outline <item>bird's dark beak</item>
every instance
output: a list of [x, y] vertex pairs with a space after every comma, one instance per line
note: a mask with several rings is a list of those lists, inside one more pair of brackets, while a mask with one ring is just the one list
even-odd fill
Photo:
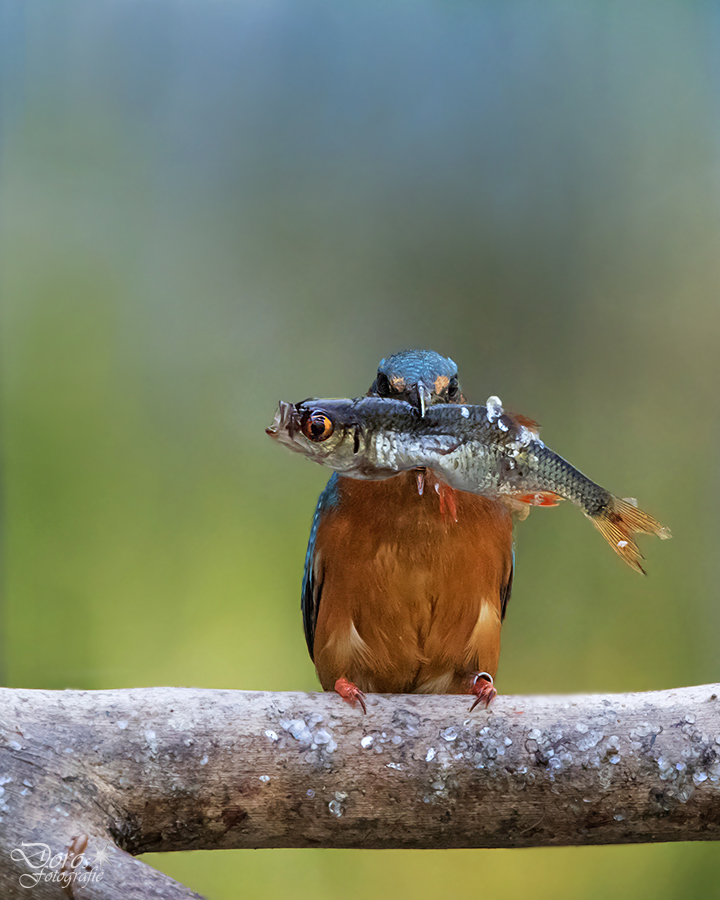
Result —
[[432, 389], [426, 385], [423, 381], [418, 381], [408, 392], [409, 402], [419, 410], [421, 417], [424, 418], [427, 407], [432, 404]]

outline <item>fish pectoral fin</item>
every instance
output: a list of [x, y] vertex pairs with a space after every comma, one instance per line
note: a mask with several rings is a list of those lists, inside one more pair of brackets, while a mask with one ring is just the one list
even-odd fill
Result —
[[563, 498], [554, 492], [539, 492], [523, 494], [512, 494], [513, 500], [533, 506], [550, 507], [558, 505]]
[[448, 435], [444, 435], [427, 439], [425, 443], [425, 450], [431, 453], [435, 453], [441, 456], [448, 455], [454, 452], [462, 445], [463, 441]]
[[441, 517], [458, 522], [457, 506], [454, 489], [444, 481], [439, 480], [434, 487], [439, 496]]

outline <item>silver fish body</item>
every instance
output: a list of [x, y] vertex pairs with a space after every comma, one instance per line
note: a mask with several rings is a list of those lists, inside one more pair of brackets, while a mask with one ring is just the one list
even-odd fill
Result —
[[[611, 495], [545, 446], [536, 433], [507, 415], [498, 404], [480, 406], [443, 404], [428, 408], [423, 418], [409, 403], [379, 398], [364, 398], [357, 400], [309, 400], [296, 405], [281, 403], [272, 430], [279, 442], [349, 477], [376, 480], [418, 467], [431, 468], [455, 489], [491, 496], [552, 492], [576, 503], [590, 515]], [[313, 415], [327, 417], [332, 423], [332, 433], [327, 436], [305, 434], [303, 428]]]
[[670, 533], [648, 515], [604, 489], [544, 445], [535, 431], [505, 412], [496, 396], [489, 398], [486, 406], [438, 404], [427, 408], [423, 417], [408, 402], [371, 397], [354, 400], [307, 400], [295, 405], [281, 402], [269, 434], [293, 450], [348, 477], [377, 480], [416, 468], [430, 468], [452, 488], [499, 499], [505, 497], [533, 505], [553, 505], [561, 497], [579, 506], [623, 558], [640, 572], [640, 554], [631, 536], [635, 532], [653, 533], [666, 538]]

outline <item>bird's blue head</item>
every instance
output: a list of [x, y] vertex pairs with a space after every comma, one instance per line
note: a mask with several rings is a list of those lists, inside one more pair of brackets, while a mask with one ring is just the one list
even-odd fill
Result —
[[459, 383], [456, 363], [430, 350], [407, 350], [395, 354], [379, 362], [377, 375], [368, 393], [369, 396], [389, 397], [407, 401], [417, 408], [423, 416], [427, 406], [439, 403], [455, 403], [464, 402]]

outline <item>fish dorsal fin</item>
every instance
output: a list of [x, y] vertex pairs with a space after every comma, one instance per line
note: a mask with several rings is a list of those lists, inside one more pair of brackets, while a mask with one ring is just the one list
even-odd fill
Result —
[[540, 430], [540, 424], [531, 418], [515, 412], [508, 412], [507, 415], [512, 419], [515, 424], [522, 426], [531, 431], [534, 435], [539, 436]]

